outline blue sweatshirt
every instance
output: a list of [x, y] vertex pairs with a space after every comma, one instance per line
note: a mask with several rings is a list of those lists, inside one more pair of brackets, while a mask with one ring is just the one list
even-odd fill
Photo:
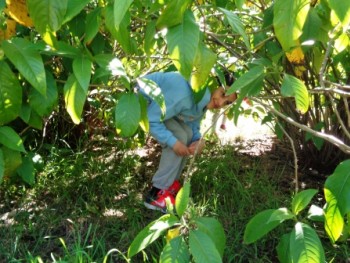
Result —
[[159, 143], [167, 145], [172, 148], [178, 139], [166, 127], [163, 122], [164, 121], [172, 118], [176, 118], [183, 121], [192, 128], [193, 134], [191, 142], [199, 140], [201, 136], [200, 131], [200, 122], [205, 113], [207, 104], [209, 103], [211, 96], [209, 89], [206, 89], [205, 94], [199, 103], [195, 103], [193, 91], [189, 83], [184, 79], [180, 73], [176, 72], [156, 72], [143, 77], [155, 82], [159, 87], [164, 97], [166, 110], [164, 118], [162, 120], [162, 113], [158, 104], [151, 98], [147, 94], [141, 87], [140, 92], [149, 102], [147, 111], [150, 127], [150, 133]]

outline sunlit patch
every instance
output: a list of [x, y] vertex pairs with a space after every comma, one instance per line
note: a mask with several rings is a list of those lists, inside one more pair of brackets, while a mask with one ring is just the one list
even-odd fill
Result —
[[119, 217], [119, 218], [124, 216], [126, 214], [123, 211], [114, 209], [108, 209], [104, 211], [103, 215], [106, 217]]
[[123, 65], [119, 59], [117, 58], [113, 58], [109, 63], [107, 68], [110, 70], [112, 75], [115, 76], [125, 76], [126, 74], [125, 70], [124, 69]]

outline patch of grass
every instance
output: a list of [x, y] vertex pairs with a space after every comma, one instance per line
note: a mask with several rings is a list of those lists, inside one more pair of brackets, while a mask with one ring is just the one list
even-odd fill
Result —
[[[29, 189], [20, 185], [0, 185], [1, 196], [5, 198], [0, 203], [0, 262], [52, 262], [56, 261], [75, 262], [102, 262], [107, 257], [107, 262], [125, 262], [123, 257], [135, 236], [150, 222], [158, 218], [161, 214], [143, 207], [143, 194], [149, 187], [151, 176], [157, 167], [158, 157], [151, 156], [141, 157], [126, 147], [124, 141], [99, 141], [91, 144], [85, 150], [75, 151], [68, 149], [51, 148], [45, 157], [46, 162], [43, 171], [39, 173], [34, 187]], [[279, 236], [286, 231], [279, 227], [265, 238], [252, 245], [243, 245], [243, 235], [246, 223], [257, 213], [265, 209], [282, 207], [290, 205], [290, 192], [286, 191], [288, 186], [281, 187], [281, 182], [287, 182], [290, 175], [285, 166], [263, 156], [255, 157], [239, 154], [230, 146], [223, 147], [209, 144], [202, 156], [197, 159], [191, 182], [192, 209], [199, 215], [215, 217], [223, 224], [227, 237], [227, 243], [223, 262], [277, 262], [275, 250]], [[165, 240], [160, 239], [142, 253], [135, 256], [131, 262], [157, 262]], [[335, 258], [339, 255], [349, 255], [349, 250], [343, 247], [336, 251], [328, 250], [329, 258]]]

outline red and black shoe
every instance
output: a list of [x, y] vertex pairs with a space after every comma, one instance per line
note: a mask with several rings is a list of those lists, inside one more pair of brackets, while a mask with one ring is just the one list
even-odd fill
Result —
[[173, 183], [167, 190], [169, 192], [170, 192], [175, 198], [177, 194], [182, 187], [181, 183], [177, 180], [176, 179]]
[[159, 190], [154, 196], [151, 189], [151, 192], [146, 196], [144, 204], [147, 208], [154, 210], [158, 210], [164, 213], [167, 213], [167, 199], [169, 203], [175, 207], [175, 200], [172, 194], [167, 190]]

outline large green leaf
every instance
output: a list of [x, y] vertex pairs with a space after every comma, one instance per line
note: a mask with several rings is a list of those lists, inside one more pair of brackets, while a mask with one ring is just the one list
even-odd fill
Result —
[[114, 0], [114, 26], [118, 29], [120, 24], [128, 10], [133, 0]]
[[143, 229], [135, 238], [131, 244], [128, 250], [128, 257], [130, 258], [132, 257], [148, 246], [158, 238], [163, 232], [171, 227], [177, 223], [178, 223], [178, 220], [176, 216], [170, 214], [166, 214], [159, 218], [159, 219], [152, 222]]
[[211, 263], [222, 262], [222, 260], [218, 251], [214, 243], [210, 237], [205, 233], [199, 230], [191, 230], [189, 234], [189, 246], [191, 253], [193, 256], [195, 262], [198, 263]]
[[188, 81], [192, 72], [196, 54], [198, 49], [199, 39], [199, 28], [191, 11], [186, 11], [184, 15], [183, 22], [179, 25], [169, 28], [166, 37], [167, 45], [170, 56], [174, 64], [180, 73], [181, 73]]
[[289, 252], [291, 256], [291, 262], [306, 263], [316, 263], [325, 262], [325, 256], [322, 244], [315, 230], [309, 226], [303, 223], [297, 222], [290, 236], [290, 247]]
[[292, 218], [289, 212], [285, 210], [281, 209], [269, 209], [261, 212], [254, 216], [248, 223], [245, 230], [244, 235], [244, 243], [249, 244], [254, 242], [261, 238], [275, 228], [285, 220]]
[[255, 66], [238, 78], [228, 90], [225, 95], [229, 95], [235, 93], [233, 92], [239, 91], [243, 89], [246, 89], [245, 95], [253, 94], [257, 93], [250, 87], [254, 87], [257, 85], [252, 85], [258, 80], [262, 81], [262, 80], [265, 75], [263, 66]]
[[230, 11], [223, 8], [219, 8], [220, 11], [223, 12], [227, 19], [229, 24], [232, 28], [235, 33], [237, 33], [242, 36], [244, 42], [248, 50], [250, 50], [250, 42], [247, 34], [246, 34], [244, 26], [239, 17], [234, 13]]
[[126, 93], [121, 96], [118, 101], [115, 110], [115, 121], [118, 134], [122, 136], [127, 137], [133, 135], [136, 131], [138, 127], [141, 117], [141, 110], [139, 100], [137, 96], [133, 93]]
[[197, 224], [198, 229], [207, 234], [213, 241], [217, 249], [221, 256], [222, 257], [223, 256], [226, 243], [226, 238], [225, 234], [224, 229], [221, 224], [217, 219], [208, 217], [201, 217], [195, 219], [195, 223]]
[[310, 0], [276, 0], [274, 6], [274, 18], [273, 20], [274, 30], [277, 38], [281, 44], [284, 51], [289, 51], [292, 47], [297, 45], [299, 37], [302, 35], [304, 23], [305, 23], [310, 6]]
[[3, 125], [15, 119], [19, 114], [21, 106], [22, 100], [22, 89], [17, 79], [6, 62], [0, 60], [0, 125]]
[[85, 56], [81, 56], [73, 60], [73, 71], [76, 78], [79, 83], [79, 84], [84, 90], [88, 90], [88, 89], [90, 82], [91, 77], [92, 63], [90, 59], [89, 59]]
[[99, 30], [100, 26], [101, 22], [100, 24], [101, 19], [100, 18], [101, 12], [101, 8], [96, 8], [87, 15], [86, 20], [86, 34], [84, 40], [84, 44], [88, 43], [93, 40], [93, 39], [97, 34]]
[[295, 97], [296, 105], [297, 109], [302, 113], [308, 112], [307, 111], [309, 107], [309, 96], [308, 91], [305, 85], [302, 81], [295, 77], [291, 75], [287, 74], [285, 74], [281, 87], [281, 94], [286, 97], [292, 96]]
[[177, 215], [180, 217], [183, 215], [188, 205], [190, 194], [190, 182], [186, 182], [180, 190], [177, 195], [176, 198], [175, 206]]
[[1, 148], [0, 149], [0, 184], [2, 183], [5, 171], [5, 164], [3, 152]]
[[64, 94], [67, 111], [75, 124], [79, 124], [81, 120], [81, 115], [83, 111], [83, 109], [87, 96], [88, 90], [81, 86], [80, 85], [75, 76], [72, 74], [68, 79], [64, 87]]
[[156, 21], [152, 21], [154, 20], [147, 22], [146, 28], [144, 42], [144, 47], [145, 53], [149, 56], [152, 54], [155, 48], [156, 38], [155, 40], [156, 30]]
[[43, 123], [43, 119], [41, 115], [40, 117], [39, 114], [27, 103], [23, 103], [22, 106], [20, 116], [23, 121], [33, 128], [41, 130], [42, 128]]
[[331, 8], [335, 13], [339, 20], [342, 24], [345, 29], [347, 28], [350, 22], [350, 1], [329, 0], [328, 0], [329, 5]]
[[186, 242], [184, 241], [182, 236], [178, 236], [170, 240], [170, 242], [165, 245], [162, 252], [160, 256], [160, 263], [171, 263], [169, 262], [178, 263], [186, 263], [190, 262], [190, 256]]
[[112, 35], [118, 42], [126, 53], [131, 54], [134, 52], [135, 48], [134, 46], [135, 44], [134, 40], [130, 38], [130, 32], [129, 28], [131, 19], [130, 17], [130, 13], [128, 11], [124, 16], [124, 17], [119, 25], [119, 28], [116, 28], [114, 24], [114, 11], [113, 6], [109, 5], [109, 6], [105, 7], [105, 21], [106, 27], [108, 30]]
[[191, 76], [191, 85], [192, 89], [196, 92], [198, 92], [203, 85], [205, 84], [208, 77], [215, 63], [216, 63], [217, 57], [215, 53], [203, 44], [201, 43], [199, 46], [196, 56], [194, 64], [195, 69], [193, 74]]
[[79, 14], [84, 7], [92, 1], [90, 0], [68, 0], [67, 7], [67, 8], [63, 22], [64, 23], [68, 22], [70, 20], [76, 16], [78, 14]]
[[4, 177], [10, 177], [15, 175], [16, 173], [17, 168], [22, 164], [22, 157], [20, 152], [18, 151], [13, 150], [6, 147], [0, 147], [2, 150], [4, 158]]
[[298, 213], [307, 207], [311, 200], [318, 191], [319, 190], [313, 189], [308, 189], [298, 193], [293, 197], [292, 204], [292, 210], [295, 215], [298, 215]]
[[27, 156], [22, 159], [22, 164], [18, 167], [17, 171], [18, 175], [22, 178], [22, 180], [30, 185], [34, 185], [35, 181], [35, 177], [34, 166], [33, 161]]
[[161, 118], [164, 118], [166, 110], [166, 108], [164, 96], [160, 89], [160, 88], [154, 81], [144, 78], [138, 78], [137, 81], [138, 85], [147, 95], [148, 96], [157, 103], [161, 110], [162, 115]]
[[193, 0], [172, 0], [174, 1], [170, 1], [166, 7], [162, 12], [157, 21], [156, 25], [158, 29], [161, 29], [165, 27], [171, 28], [169, 27], [175, 26], [181, 23], [182, 23], [184, 14], [187, 8], [192, 1]]
[[1, 128], [0, 126], [0, 144], [2, 144], [9, 148], [10, 149], [21, 152], [26, 152], [24, 146], [23, 147], [23, 142], [20, 136], [10, 127], [6, 126], [2, 126]]
[[34, 88], [38, 90], [41, 94], [46, 95], [46, 78], [44, 66], [42, 59], [39, 53], [33, 48], [33, 44], [27, 40], [20, 38], [14, 38], [7, 41], [2, 42], [2, 47], [6, 55], [9, 59], [16, 67], [19, 71]]
[[[337, 201], [337, 204], [343, 216], [350, 211], [350, 160], [347, 160], [340, 163], [336, 168], [332, 175], [328, 177], [325, 183], [324, 187], [333, 194]], [[327, 197], [326, 200], [328, 202]]]
[[39, 33], [43, 35], [47, 32], [56, 32], [62, 26], [67, 10], [68, 0], [59, 0], [61, 1], [53, 0], [27, 0], [28, 9], [30, 16], [33, 20], [35, 27]]
[[279, 261], [281, 262], [279, 263], [290, 263], [291, 261], [289, 248], [290, 246], [290, 237], [291, 233], [287, 233], [282, 236], [276, 248]]
[[340, 237], [342, 233], [344, 226], [344, 220], [338, 204], [338, 202], [334, 194], [326, 188], [324, 190], [325, 196], [327, 203], [324, 213], [325, 219], [325, 224], [324, 226], [327, 233], [332, 243], [335, 243]]
[[47, 89], [46, 96], [44, 96], [35, 89], [33, 88], [30, 89], [28, 99], [29, 99], [29, 103], [32, 109], [36, 111], [40, 116], [45, 116], [49, 115], [57, 104], [58, 100], [58, 94], [57, 85], [55, 80], [51, 72], [47, 71], [46, 73], [47, 81]]

